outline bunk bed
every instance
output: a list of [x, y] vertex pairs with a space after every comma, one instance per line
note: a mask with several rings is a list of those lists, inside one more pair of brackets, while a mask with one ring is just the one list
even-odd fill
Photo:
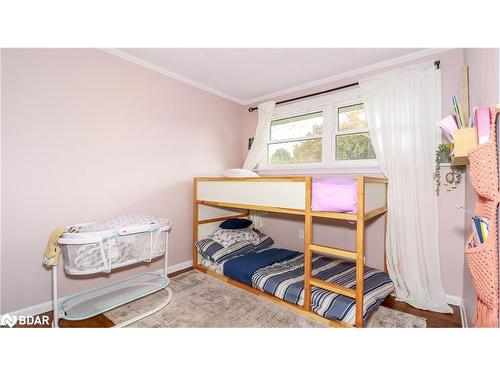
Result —
[[[311, 208], [313, 180], [308, 176], [295, 176], [291, 177], [214, 178], [210, 177], [194, 178], [193, 233], [193, 268], [250, 292], [286, 306], [335, 327], [346, 327], [353, 326], [342, 321], [327, 318], [312, 307], [315, 292], [320, 291], [349, 298], [355, 302], [355, 312], [354, 327], [363, 327], [366, 308], [364, 312], [365, 283], [371, 268], [365, 267], [364, 258], [365, 224], [370, 220], [383, 216], [387, 221], [387, 179], [364, 176], [356, 177], [357, 210], [352, 212], [314, 211]], [[211, 264], [200, 257], [199, 241], [207, 237], [223, 221], [230, 218], [242, 218], [250, 216], [251, 211], [262, 211], [304, 216], [304, 253], [302, 257], [303, 284], [301, 301], [291, 301], [268, 290], [263, 286], [252, 286], [248, 283], [226, 275], [221, 270], [217, 271], [217, 264]], [[345, 220], [356, 224], [356, 249], [353, 251], [316, 244], [312, 240], [312, 228], [313, 218], [324, 218], [336, 220]], [[355, 286], [347, 287], [341, 283], [332, 283], [328, 277], [321, 277], [314, 267], [324, 256], [334, 262], [336, 257], [352, 262], [352, 270], [355, 280]], [[295, 255], [291, 254], [284, 262], [293, 262]], [[371, 304], [372, 308], [376, 308], [379, 304]]]

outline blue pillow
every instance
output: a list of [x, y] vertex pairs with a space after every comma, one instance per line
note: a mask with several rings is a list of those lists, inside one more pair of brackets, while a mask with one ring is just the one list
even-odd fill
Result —
[[252, 220], [242, 219], [232, 218], [224, 221], [219, 225], [220, 228], [225, 229], [243, 229], [247, 228], [252, 224]]

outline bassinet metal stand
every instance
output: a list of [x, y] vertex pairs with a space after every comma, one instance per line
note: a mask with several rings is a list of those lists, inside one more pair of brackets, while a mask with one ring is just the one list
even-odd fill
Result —
[[[118, 328], [125, 327], [149, 316], [165, 308], [170, 302], [172, 300], [173, 294], [172, 290], [169, 288], [170, 280], [168, 277], [168, 229], [165, 233], [166, 237], [165, 252], [163, 256], [163, 269], [155, 274], [157, 274], [165, 279], [166, 285], [159, 289], [152, 290], [151, 292], [134, 299], [125, 301], [122, 303], [111, 308], [102, 310], [98, 313], [103, 313], [119, 306], [133, 301], [160, 290], [164, 290], [168, 293], [163, 301], [155, 307], [141, 314], [131, 318], [124, 322], [115, 325], [113, 328]], [[52, 268], [52, 277], [53, 317], [52, 328], [59, 328], [59, 320], [64, 317], [59, 307], [58, 294], [58, 268], [55, 264]], [[117, 283], [123, 282], [138, 276], [148, 274], [147, 272], [116, 282], [112, 283], [100, 288], [105, 288], [113, 285]], [[145, 262], [150, 262], [150, 260], [145, 260]]]
[[[170, 280], [168, 277], [168, 271], [167, 260], [168, 248], [167, 248], [164, 257], [162, 274], [167, 279], [167, 284], [164, 290], [168, 293], [164, 301], [156, 307], [148, 311], [130, 319], [126, 321], [115, 325], [113, 328], [118, 328], [125, 327], [136, 322], [145, 318], [161, 310], [169, 304], [173, 296], [173, 291], [167, 286], [170, 284]], [[167, 245], [168, 247], [168, 232], [167, 234]]]

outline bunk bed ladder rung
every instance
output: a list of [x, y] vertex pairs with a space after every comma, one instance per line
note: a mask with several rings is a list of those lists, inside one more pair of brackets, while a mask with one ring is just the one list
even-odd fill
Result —
[[352, 289], [346, 288], [342, 286], [324, 281], [316, 278], [311, 277], [310, 282], [310, 284], [316, 287], [327, 290], [331, 292], [339, 294], [355, 299], [356, 297], [356, 291]]
[[341, 257], [355, 260], [356, 258], [356, 252], [332, 247], [319, 245], [315, 244], [310, 244], [309, 249], [312, 251], [319, 252], [328, 255], [337, 256]]

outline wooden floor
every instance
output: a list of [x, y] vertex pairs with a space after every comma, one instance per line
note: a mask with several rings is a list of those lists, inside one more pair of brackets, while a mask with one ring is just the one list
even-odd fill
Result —
[[394, 297], [390, 296], [381, 304], [383, 306], [396, 310], [418, 316], [423, 317], [427, 319], [427, 328], [462, 328], [461, 319], [460, 307], [453, 305], [449, 305], [453, 310], [453, 314], [447, 314], [424, 310], [417, 309], [404, 302], [396, 301]]
[[[427, 328], [461, 328], [461, 321], [460, 310], [458, 306], [451, 305], [454, 314], [444, 314], [415, 308], [403, 302], [397, 301], [391, 296], [389, 296], [382, 305], [389, 308], [414, 315], [423, 317], [427, 319]], [[58, 322], [61, 328], [108, 328], [114, 325], [112, 321], [107, 318], [103, 313], [88, 319], [77, 321], [70, 321], [62, 319]], [[52, 311], [40, 315], [49, 317], [49, 324], [44, 326], [40, 325], [30, 326], [24, 325], [22, 326], [16, 325], [17, 328], [47, 328], [51, 327], [52, 321]], [[189, 268], [168, 275], [172, 277], [191, 270], [193, 268]]]

